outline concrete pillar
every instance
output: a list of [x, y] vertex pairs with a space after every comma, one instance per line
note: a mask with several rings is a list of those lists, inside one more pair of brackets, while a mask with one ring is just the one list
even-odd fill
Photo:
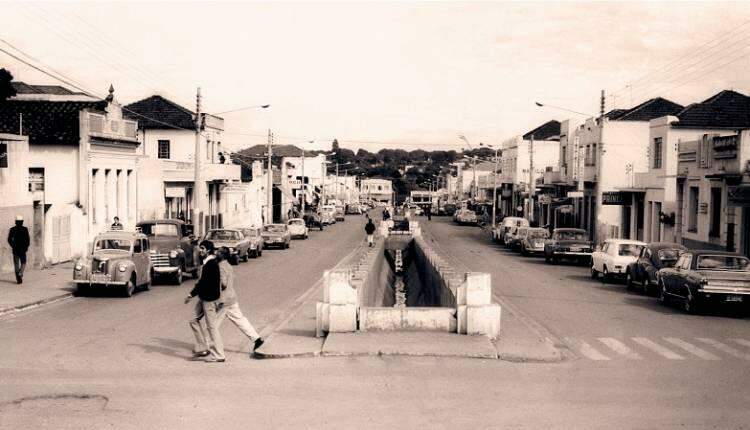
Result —
[[137, 221], [136, 217], [138, 205], [137, 198], [137, 176], [134, 170], [128, 170], [127, 172], [128, 208], [127, 206], [128, 225], [134, 225]]
[[120, 218], [121, 222], [127, 222], [127, 178], [125, 170], [119, 169], [121, 170], [117, 170], [116, 184], [117, 190], [117, 216]]

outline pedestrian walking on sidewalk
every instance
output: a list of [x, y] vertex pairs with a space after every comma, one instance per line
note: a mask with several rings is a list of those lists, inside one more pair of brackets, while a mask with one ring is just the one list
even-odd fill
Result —
[[[196, 304], [193, 317], [189, 323], [195, 337], [194, 358], [204, 358], [208, 362], [224, 362], [225, 358], [222, 338], [218, 329], [218, 314], [220, 306], [221, 278], [219, 263], [220, 257], [216, 256], [213, 242], [205, 240], [200, 243], [200, 253], [204, 259], [200, 277], [195, 286], [185, 300], [186, 305], [193, 297], [198, 296], [200, 300]], [[205, 320], [206, 329], [211, 345], [209, 346], [201, 323], [201, 319]]]
[[30, 238], [28, 230], [23, 224], [23, 215], [16, 215], [15, 226], [10, 228], [7, 240], [11, 248], [12, 252], [16, 280], [17, 284], [21, 284], [26, 265], [26, 255], [30, 242]]
[[430, 205], [428, 205], [427, 207], [426, 205], [425, 211], [428, 221], [431, 221], [432, 211], [432, 209]]
[[228, 260], [230, 255], [229, 248], [223, 246], [219, 250], [221, 256], [219, 265], [221, 280], [221, 309], [218, 314], [217, 326], [220, 327], [223, 322], [224, 318], [229, 319], [242, 333], [246, 335], [253, 345], [252, 350], [253, 351], [260, 347], [264, 342], [256, 330], [243, 314], [239, 306], [236, 292], [234, 288], [234, 276], [233, 269]]
[[376, 229], [376, 228], [371, 218], [368, 217], [368, 221], [365, 227], [365, 231], [367, 236], [368, 247], [372, 247], [374, 242], [374, 233]]

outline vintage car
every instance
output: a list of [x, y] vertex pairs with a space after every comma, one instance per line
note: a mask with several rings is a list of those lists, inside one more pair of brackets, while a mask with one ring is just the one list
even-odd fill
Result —
[[149, 290], [152, 281], [153, 273], [149, 251], [149, 239], [141, 233], [120, 231], [110, 231], [98, 235], [93, 242], [93, 250], [90, 256], [78, 260], [75, 264], [73, 274], [73, 281], [77, 286], [77, 293], [82, 296], [94, 288], [117, 289], [126, 297], [132, 296], [137, 289]]
[[574, 228], [556, 228], [553, 231], [550, 239], [546, 242], [544, 250], [545, 260], [548, 263], [556, 264], [561, 260], [565, 259], [589, 263], [593, 250], [593, 245], [586, 230]]
[[302, 218], [292, 218], [287, 221], [287, 225], [290, 232], [291, 238], [308, 239], [308, 229], [305, 222]]
[[467, 209], [462, 209], [454, 214], [454, 221], [460, 225], [477, 225], [477, 217], [475, 212], [471, 210]]
[[544, 228], [527, 228], [525, 234], [520, 239], [520, 251], [523, 256], [540, 255], [544, 254], [545, 248], [545, 242], [549, 236], [549, 231]]
[[708, 302], [743, 305], [747, 307], [750, 302], [750, 260], [746, 257], [736, 253], [706, 250], [689, 250], [682, 253], [673, 267], [660, 269], [658, 279], [659, 301], [665, 305], [674, 300], [680, 302], [684, 310], [689, 313], [699, 313]]
[[640, 284], [646, 293], [651, 294], [654, 288], [658, 283], [658, 272], [663, 268], [673, 267], [681, 254], [688, 249], [683, 246], [675, 243], [661, 242], [652, 242], [643, 248], [636, 261], [630, 264], [626, 273], [626, 284], [628, 289], [633, 289], [636, 283]]
[[190, 273], [194, 278], [198, 278], [201, 261], [199, 255], [198, 239], [194, 238], [192, 226], [180, 220], [174, 219], [164, 219], [160, 220], [148, 220], [137, 223], [136, 228], [148, 237], [150, 242], [150, 256], [156, 278], [164, 276], [169, 277], [176, 283], [181, 285], [184, 273]]
[[324, 225], [322, 221], [321, 216], [317, 213], [313, 212], [309, 212], [303, 216], [305, 223], [308, 228], [308, 230], [313, 229], [319, 229], [320, 232], [324, 229]]
[[264, 248], [267, 249], [271, 247], [278, 247], [284, 249], [290, 248], [291, 236], [288, 226], [285, 224], [267, 224], [262, 228], [261, 234], [264, 240]]
[[438, 215], [453, 216], [457, 210], [457, 208], [455, 204], [450, 203], [446, 203], [444, 204], [439, 206], [437, 212]]
[[336, 223], [336, 209], [334, 205], [321, 205], [318, 212], [321, 219], [322, 225], [330, 225]]
[[592, 253], [591, 278], [596, 280], [601, 272], [603, 282], [608, 282], [614, 277], [624, 277], [630, 264], [636, 261], [640, 253], [642, 248], [646, 246], [644, 242], [626, 239], [607, 239], [599, 248]]
[[524, 236], [526, 230], [530, 228], [526, 226], [521, 226], [519, 227], [512, 227], [510, 231], [506, 234], [505, 243], [505, 247], [515, 250], [520, 247], [520, 237]]
[[241, 261], [248, 261], [250, 252], [250, 240], [244, 236], [241, 230], [237, 229], [210, 229], [203, 238], [212, 242], [216, 248], [225, 247], [229, 248], [229, 261], [233, 264], [237, 264]]
[[243, 234], [249, 241], [249, 253], [250, 257], [255, 258], [262, 256], [262, 251], [264, 248], [264, 240], [261, 234], [261, 229], [256, 227], [248, 227], [241, 230]]
[[335, 207], [334, 216], [336, 221], [345, 221], [345, 209], [344, 205], [340, 204], [336, 204]]
[[522, 227], [520, 226], [528, 227], [529, 223], [527, 219], [520, 217], [505, 217], [492, 231], [492, 237], [494, 242], [504, 243], [506, 233], [513, 227]]
[[351, 204], [346, 205], [346, 211], [345, 209], [346, 214], [355, 215], [360, 215], [363, 213], [363, 209], [359, 204], [355, 203]]

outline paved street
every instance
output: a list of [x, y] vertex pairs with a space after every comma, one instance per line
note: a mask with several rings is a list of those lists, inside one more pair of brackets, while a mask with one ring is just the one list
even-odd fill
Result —
[[[191, 337], [186, 322], [191, 312], [181, 301], [191, 281], [181, 287], [163, 285], [130, 298], [80, 298], [8, 317], [0, 321], [0, 338], [7, 347], [0, 356], [2, 390], [0, 422], [1, 427], [93, 428], [276, 427], [342, 428], [351, 426], [421, 428], [427, 427], [598, 428], [605, 426], [633, 428], [741, 428], [748, 420], [746, 370], [750, 353], [748, 320], [723, 316], [686, 316], [676, 310], [660, 308], [651, 298], [625, 292], [623, 285], [605, 286], [589, 279], [586, 267], [544, 265], [543, 260], [520, 258], [489, 243], [481, 228], [455, 226], [446, 218], [435, 217], [431, 223], [422, 222], [429, 234], [437, 238], [440, 249], [454, 254], [467, 268], [492, 272], [497, 298], [533, 323], [545, 328], [567, 352], [564, 362], [523, 364], [492, 360], [421, 357], [366, 357], [259, 360], [248, 359], [249, 345], [231, 325], [222, 326], [229, 352], [227, 364], [210, 364], [188, 361]], [[322, 233], [315, 232], [308, 241], [294, 241], [291, 251], [267, 251], [261, 259], [238, 266], [241, 305], [260, 330], [279, 318], [300, 295], [361, 240], [362, 218], [352, 217]]]

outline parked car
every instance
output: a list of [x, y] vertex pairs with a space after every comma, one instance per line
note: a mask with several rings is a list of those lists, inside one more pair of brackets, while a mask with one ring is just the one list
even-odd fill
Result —
[[132, 296], [137, 289], [149, 290], [153, 277], [153, 273], [150, 256], [149, 239], [143, 234], [135, 232], [113, 231], [108, 231], [97, 236], [94, 241], [91, 255], [80, 259], [75, 264], [73, 274], [73, 281], [77, 286], [77, 293], [81, 295], [89, 292], [92, 288], [117, 289], [126, 297]]
[[304, 220], [300, 218], [294, 218], [287, 221], [287, 225], [290, 232], [291, 238], [308, 239], [308, 229]]
[[346, 206], [345, 214], [356, 215], [360, 215], [363, 213], [363, 209], [359, 204], [353, 203], [355, 204], [350, 204]]
[[279, 247], [283, 249], [287, 249], [290, 247], [291, 235], [288, 226], [285, 224], [268, 224], [264, 226], [261, 234], [264, 240], [264, 247], [267, 249], [273, 246]]
[[336, 204], [335, 207], [334, 216], [336, 221], [345, 221], [345, 210], [344, 205], [340, 204]]
[[602, 278], [605, 283], [609, 281], [614, 277], [624, 277], [628, 267], [631, 263], [635, 262], [646, 243], [638, 241], [625, 239], [607, 239], [599, 248], [592, 253], [591, 277], [595, 279], [602, 273]]
[[256, 258], [262, 256], [262, 251], [264, 247], [264, 240], [261, 234], [261, 228], [251, 227], [249, 228], [242, 229], [242, 232], [249, 241], [249, 253], [251, 257]]
[[176, 284], [181, 285], [184, 273], [190, 273], [194, 278], [198, 277], [201, 261], [199, 255], [198, 241], [193, 234], [193, 226], [177, 219], [164, 219], [160, 220], [148, 220], [137, 223], [136, 228], [148, 237], [150, 242], [150, 256], [156, 278], [164, 276], [171, 277]]
[[593, 249], [593, 245], [586, 230], [573, 228], [558, 228], [553, 230], [551, 237], [547, 242], [544, 249], [545, 261], [548, 263], [556, 264], [563, 259], [573, 260], [579, 262], [584, 261], [589, 265]]
[[528, 228], [520, 241], [520, 246], [521, 254], [525, 256], [538, 255], [543, 255], [545, 250], [545, 242], [549, 236], [549, 231], [544, 228]]
[[521, 226], [519, 227], [513, 227], [506, 236], [505, 245], [508, 248], [515, 250], [520, 248], [520, 238], [524, 236], [526, 231], [531, 227]]
[[527, 219], [520, 217], [505, 217], [496, 227], [492, 232], [493, 241], [497, 242], [504, 243], [506, 233], [513, 227], [518, 227], [523, 226], [528, 227], [529, 223]]
[[636, 261], [630, 264], [626, 273], [626, 284], [628, 289], [633, 289], [636, 283], [640, 284], [646, 293], [650, 294], [655, 286], [658, 284], [658, 272], [663, 268], [673, 267], [683, 252], [687, 251], [686, 247], [675, 243], [661, 242], [652, 242], [643, 248]]
[[228, 248], [230, 253], [229, 260], [231, 264], [237, 264], [241, 261], [248, 261], [249, 257], [250, 240], [245, 238], [244, 234], [240, 230], [232, 229], [211, 229], [206, 234], [204, 239], [213, 242], [214, 246], [217, 248], [224, 246]]
[[462, 209], [457, 212], [454, 216], [454, 221], [460, 225], [477, 225], [477, 218], [475, 212], [471, 210], [466, 209]]
[[689, 313], [699, 313], [708, 302], [713, 302], [727, 304], [742, 304], [747, 307], [750, 302], [750, 260], [746, 257], [736, 253], [707, 250], [691, 250], [683, 253], [673, 267], [664, 268], [659, 271], [659, 300], [663, 305], [675, 300], [681, 302], [683, 309]]
[[438, 208], [438, 215], [440, 215], [453, 216], [457, 210], [457, 206], [451, 203], [447, 203], [442, 205]]

